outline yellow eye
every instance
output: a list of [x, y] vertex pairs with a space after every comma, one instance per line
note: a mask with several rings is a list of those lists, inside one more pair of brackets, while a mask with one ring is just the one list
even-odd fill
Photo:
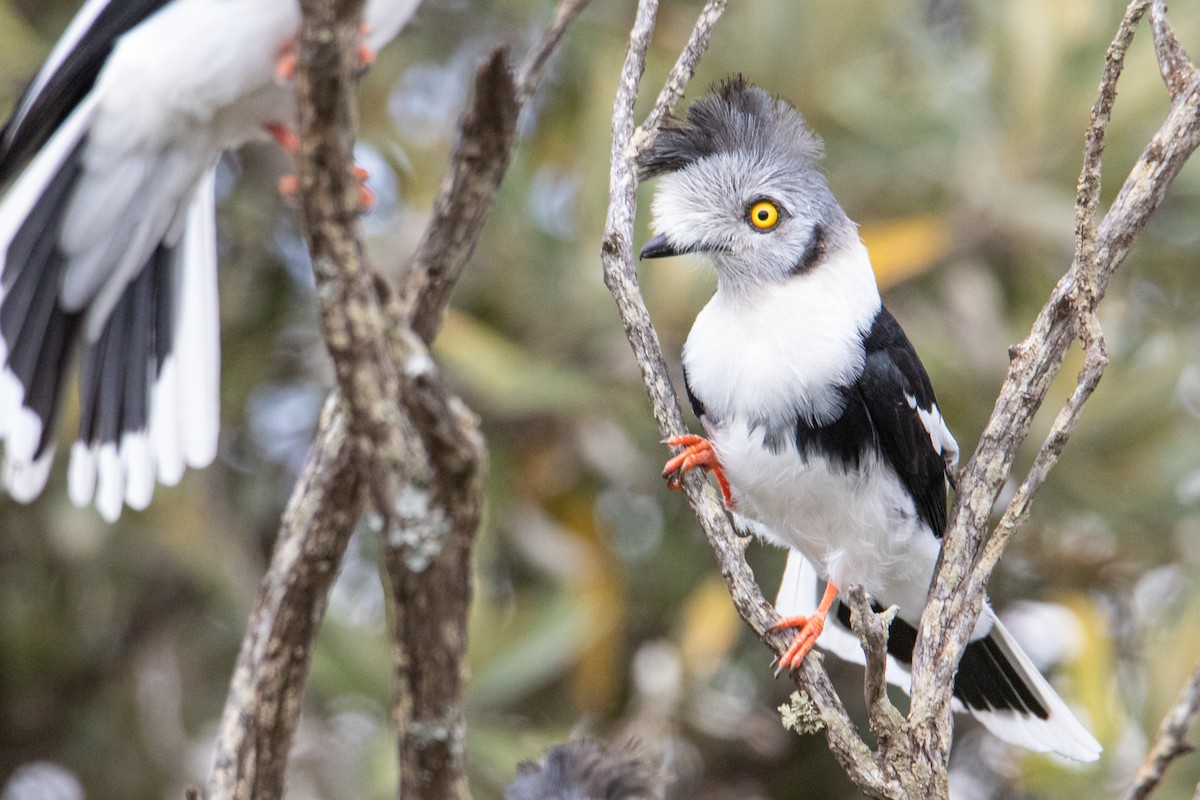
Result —
[[768, 231], [774, 228], [779, 222], [780, 214], [778, 207], [772, 202], [765, 200], [754, 203], [749, 212], [749, 222], [757, 229], [761, 231]]

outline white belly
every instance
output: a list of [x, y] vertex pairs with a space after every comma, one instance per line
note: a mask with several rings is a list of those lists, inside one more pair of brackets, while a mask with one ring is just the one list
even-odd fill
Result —
[[917, 514], [913, 502], [892, 469], [870, 454], [856, 467], [845, 469], [819, 456], [804, 459], [790, 442], [774, 454], [762, 445], [763, 430], [747, 431], [745, 424], [735, 423], [708, 431], [734, 492], [738, 515], [755, 523], [748, 526], [764, 539], [800, 551], [836, 586], [861, 585], [884, 605], [898, 604], [903, 618], [916, 622], [921, 613], [940, 544]]

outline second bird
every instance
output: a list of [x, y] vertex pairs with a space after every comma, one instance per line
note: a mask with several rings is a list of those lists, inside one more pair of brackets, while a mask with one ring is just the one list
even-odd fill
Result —
[[[80, 506], [94, 501], [105, 519], [114, 520], [125, 504], [141, 509], [150, 501], [156, 481], [174, 484], [187, 466], [205, 467], [217, 454], [219, 373], [214, 176], [220, 152], [270, 135], [287, 143], [296, 113], [294, 92], [279, 75], [278, 63], [293, 51], [301, 17], [297, 0], [88, 0], [76, 15], [0, 131], [0, 186], [12, 181], [0, 203], [0, 439], [5, 453], [0, 483], [16, 499], [29, 502], [47, 482], [55, 447], [55, 427], [76, 343], [82, 344], [79, 436], [73, 447], [68, 483], [71, 498]], [[381, 47], [400, 30], [420, 0], [368, 0], [364, 14], [367, 49]]]

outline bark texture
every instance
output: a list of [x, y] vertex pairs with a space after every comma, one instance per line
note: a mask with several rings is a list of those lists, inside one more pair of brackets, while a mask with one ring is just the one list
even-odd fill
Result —
[[433, 217], [401, 285], [395, 292], [367, 261], [361, 232], [359, 189], [352, 163], [361, 0], [302, 0], [303, 22], [297, 45], [300, 150], [297, 163], [303, 213], [315, 272], [323, 336], [335, 368], [337, 389], [326, 402], [317, 436], [284, 517], [279, 539], [246, 633], [226, 705], [207, 798], [277, 798], [283, 795], [285, 770], [317, 630], [350, 535], [363, 517], [380, 534], [387, 581], [394, 608], [395, 700], [402, 797], [434, 800], [466, 796], [463, 706], [471, 550], [480, 519], [486, 455], [476, 416], [446, 386], [428, 350], [453, 288], [470, 257], [511, 156], [516, 121], [523, 103], [536, 91], [548, 58], [588, 0], [565, 0], [523, 70], [514, 77], [501, 47], [478, 69], [471, 109], [464, 119]]

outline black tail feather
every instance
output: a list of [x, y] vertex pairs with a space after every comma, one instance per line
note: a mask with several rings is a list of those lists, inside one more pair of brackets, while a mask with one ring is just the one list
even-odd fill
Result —
[[[1050, 714], [990, 635], [966, 644], [955, 678], [953, 694], [967, 707], [982, 710], [1012, 710], [1046, 720]], [[887, 652], [898, 661], [907, 665], [911, 664], [917, 636], [916, 627], [897, 617], [891, 624]], [[837, 619], [849, 629], [851, 612], [846, 605], [838, 603]], [[883, 610], [876, 605], [877, 612]]]
[[119, 443], [123, 433], [148, 429], [152, 382], [170, 350], [169, 328], [171, 315], [170, 272], [174, 251], [160, 246], [135, 280], [125, 290], [106, 323], [99, 338], [86, 348], [81, 383], [82, 410], [79, 439], [87, 443]]
[[53, 430], [61, 404], [62, 389], [81, 318], [79, 313], [66, 311], [58, 303], [58, 291], [63, 277], [64, 259], [57, 246], [69, 194], [79, 175], [81, 147], [77, 146], [63, 163], [21, 225], [8, 247], [3, 274], [0, 279], [4, 288], [3, 302], [0, 306], [0, 337], [7, 346], [7, 365], [24, 388], [24, 405], [35, 413], [42, 422], [41, 437], [35, 455], [43, 454], [53, 441]]

